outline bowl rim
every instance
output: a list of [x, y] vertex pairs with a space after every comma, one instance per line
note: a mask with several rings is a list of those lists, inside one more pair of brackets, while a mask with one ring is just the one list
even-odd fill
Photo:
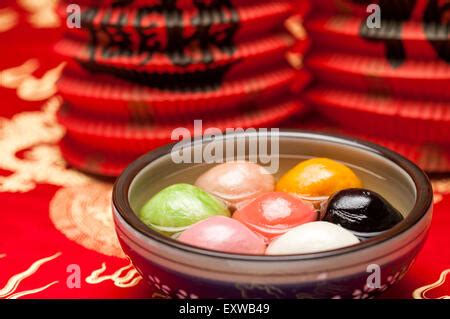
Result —
[[[286, 138], [294, 138], [310, 139], [335, 143], [368, 151], [381, 156], [391, 161], [406, 173], [412, 180], [416, 189], [416, 200], [413, 207], [407, 217], [399, 224], [375, 237], [355, 245], [321, 252], [303, 254], [283, 255], [248, 255], [222, 252], [205, 249], [185, 244], [163, 235], [148, 227], [139, 219], [129, 203], [128, 196], [130, 187], [135, 178], [142, 169], [154, 161], [170, 153], [175, 144], [182, 146], [189, 145], [193, 146], [210, 142], [216, 140], [233, 139], [237, 137], [257, 137], [259, 132], [242, 132], [227, 134], [213, 138], [196, 138], [191, 141], [177, 142], [166, 145], [153, 150], [143, 155], [130, 164], [117, 179], [114, 185], [112, 193], [112, 203], [113, 207], [127, 225], [147, 239], [153, 240], [159, 243], [187, 253], [199, 254], [205, 257], [225, 258], [230, 260], [256, 262], [274, 262], [301, 261], [338, 256], [363, 250], [395, 238], [411, 228], [422, 220], [429, 212], [433, 202], [433, 193], [431, 184], [427, 176], [416, 164], [399, 154], [382, 146], [355, 138], [337, 134], [330, 134], [294, 129], [282, 129], [277, 132], [279, 139]], [[270, 130], [265, 134], [272, 134]]]

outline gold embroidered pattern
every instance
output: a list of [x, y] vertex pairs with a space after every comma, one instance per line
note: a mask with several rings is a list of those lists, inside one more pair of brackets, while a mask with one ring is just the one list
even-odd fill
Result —
[[5, 32], [13, 28], [17, 25], [18, 21], [18, 13], [15, 11], [9, 8], [2, 8], [4, 9], [0, 9], [0, 33]]
[[450, 194], [450, 178], [446, 178], [448, 179], [437, 179], [432, 181], [433, 189], [436, 192], [443, 194]]
[[[414, 299], [431, 299], [433, 298], [428, 298], [426, 294], [433, 289], [435, 289], [443, 285], [446, 281], [447, 276], [450, 272], [450, 269], [445, 269], [447, 270], [442, 271], [438, 280], [428, 285], [426, 285], [415, 290], [414, 291], [412, 295]], [[450, 295], [444, 295], [442, 296], [435, 298], [437, 299], [450, 299]]]
[[437, 179], [432, 181], [432, 183], [434, 194], [434, 202], [435, 204], [441, 202], [443, 199], [443, 195], [446, 194], [450, 194], [450, 179]]
[[54, 281], [42, 287], [36, 289], [28, 290], [13, 294], [17, 289], [23, 280], [30, 277], [38, 271], [41, 266], [55, 259], [62, 254], [59, 252], [51, 256], [45, 258], [39, 259], [32, 264], [28, 269], [11, 277], [3, 288], [0, 288], [0, 298], [16, 299], [23, 296], [32, 294], [40, 292], [59, 282], [58, 281]]
[[76, 242], [84, 247], [104, 254], [110, 256], [125, 257], [121, 249], [114, 230], [111, 207], [111, 197], [112, 185], [106, 183], [96, 182], [81, 186], [67, 187], [59, 190], [50, 202], [50, 218], [56, 228], [71, 240]]
[[24, 296], [34, 294], [42, 291], [58, 283], [58, 281], [54, 281], [42, 287], [30, 290], [23, 291], [19, 293], [14, 294], [7, 297], [6, 299], [17, 299]]
[[107, 270], [106, 263], [102, 263], [101, 268], [95, 270], [86, 278], [86, 282], [90, 284], [97, 284], [109, 280], [113, 282], [116, 287], [123, 288], [127, 288], [132, 287], [138, 285], [142, 278], [130, 262], [127, 266], [122, 267], [110, 275], [101, 275]]
[[16, 93], [19, 98], [26, 101], [40, 101], [46, 100], [53, 96], [57, 91], [56, 83], [60, 76], [66, 64], [64, 61], [54, 68], [49, 70], [39, 79], [31, 74], [39, 68], [39, 62], [35, 59], [29, 59], [21, 65], [0, 71], [0, 86], [12, 89], [17, 89]]
[[[32, 112], [24, 112], [16, 115], [11, 119], [6, 119], [0, 118], [0, 148], [2, 151], [2, 155], [0, 159], [0, 168], [12, 172], [12, 174], [7, 176], [0, 176], [0, 191], [17, 192], [26, 192], [35, 188], [37, 184], [51, 184], [60, 186], [69, 185], [81, 185], [88, 182], [89, 178], [82, 174], [74, 170], [67, 169], [58, 149], [55, 144], [59, 141], [63, 134], [63, 128], [56, 123], [56, 112], [61, 103], [61, 98], [54, 97], [45, 104], [42, 111]], [[21, 151], [25, 151], [20, 159], [17, 154]]]
[[0, 87], [5, 87], [10, 89], [14, 89], [18, 88], [21, 83], [35, 71], [39, 68], [39, 63], [37, 59], [29, 59], [21, 65], [0, 71]]
[[38, 101], [45, 100], [56, 94], [57, 90], [56, 82], [60, 77], [63, 70], [66, 64], [64, 61], [54, 68], [47, 71], [41, 78], [37, 78], [31, 75], [24, 78], [17, 88], [17, 96], [23, 100], [28, 101]]
[[30, 13], [28, 20], [30, 24], [36, 28], [57, 28], [60, 24], [60, 19], [56, 11], [57, 10], [58, 0], [17, 0], [18, 4], [22, 6], [26, 10]]

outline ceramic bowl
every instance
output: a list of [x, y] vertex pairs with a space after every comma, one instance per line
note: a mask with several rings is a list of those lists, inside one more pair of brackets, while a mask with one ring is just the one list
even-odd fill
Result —
[[[296, 255], [270, 256], [255, 256], [223, 253], [189, 246], [153, 231], [140, 221], [136, 214], [149, 197], [148, 190], [163, 185], [172, 174], [181, 174], [193, 164], [175, 164], [171, 157], [172, 145], [166, 146], [148, 153], [129, 165], [116, 182], [113, 192], [113, 212], [116, 230], [121, 246], [144, 279], [150, 284], [149, 296], [167, 298], [364, 298], [378, 295], [400, 280], [407, 272], [425, 239], [430, 225], [432, 214], [432, 188], [426, 175], [414, 164], [400, 155], [380, 146], [362, 141], [329, 135], [288, 130], [269, 134], [269, 139], [278, 138], [280, 159], [289, 158], [328, 157], [366, 170], [378, 178], [381, 188], [387, 187], [389, 193], [399, 199], [405, 208], [405, 219], [393, 228], [376, 237], [353, 246], [324, 252]], [[215, 143], [234, 143], [239, 139], [258, 140], [258, 132], [243, 133], [189, 142], [184, 146], [191, 150]], [[374, 273], [380, 280], [368, 279]]]

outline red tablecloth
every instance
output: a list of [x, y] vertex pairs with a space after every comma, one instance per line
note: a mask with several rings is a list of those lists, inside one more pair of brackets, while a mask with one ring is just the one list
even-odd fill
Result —
[[[16, 5], [12, 0], [0, 3], [0, 70], [1, 74], [0, 99], [0, 235], [0, 298], [140, 298], [151, 297], [145, 284], [121, 251], [114, 233], [110, 209], [110, 194], [112, 182], [93, 178], [68, 167], [61, 158], [56, 144], [63, 134], [63, 129], [55, 122], [55, 111], [61, 103], [54, 86], [63, 63], [52, 51], [52, 45], [60, 34], [54, 8], [55, 0], [18, 0]], [[397, 285], [382, 296], [388, 298], [441, 298], [450, 295], [450, 232], [450, 176], [434, 179], [436, 205], [431, 232], [424, 248], [407, 276]]]

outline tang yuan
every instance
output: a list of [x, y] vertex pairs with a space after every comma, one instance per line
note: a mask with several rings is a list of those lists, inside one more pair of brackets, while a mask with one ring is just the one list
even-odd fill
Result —
[[308, 223], [295, 227], [279, 237], [273, 240], [269, 245], [266, 251], [266, 255], [278, 255], [299, 254], [312, 253], [336, 249], [356, 244], [359, 242], [358, 238], [346, 229], [331, 223], [320, 221]]
[[206, 249], [215, 250], [223, 252], [244, 254], [259, 255], [263, 255], [266, 248], [266, 244], [264, 239], [250, 230], [246, 226], [234, 219], [221, 216], [215, 216], [207, 219], [193, 225], [183, 232], [177, 239], [181, 242]]
[[273, 191], [275, 186], [275, 181], [273, 176], [263, 167], [254, 163], [243, 161], [232, 161], [215, 166], [200, 176], [195, 183], [195, 185], [218, 197], [228, 203], [231, 207], [235, 208], [240, 203], [250, 200], [263, 193]]
[[404, 219], [401, 213], [396, 209], [380, 195], [373, 191], [365, 189], [346, 189], [334, 194], [323, 207], [324, 213], [324, 220], [330, 222], [337, 224], [351, 231], [357, 236], [367, 238], [375, 236], [381, 232], [391, 228]]
[[348, 188], [362, 187], [362, 182], [351, 169], [340, 163], [330, 159], [324, 158], [313, 158], [300, 163], [282, 176], [276, 186], [276, 191], [281, 191], [295, 193], [307, 197], [316, 197], [329, 196], [338, 191]]
[[161, 232], [170, 234], [178, 232], [199, 221], [215, 215], [231, 216], [225, 204], [218, 199], [199, 188], [188, 184], [174, 184], [160, 191], [143, 206], [139, 214], [140, 219], [148, 226]]
[[292, 228], [305, 223], [315, 221], [318, 214], [310, 204], [304, 203], [301, 199], [294, 195], [288, 193], [278, 192], [271, 192], [260, 195], [248, 204], [241, 208], [233, 214], [233, 218], [238, 220], [254, 231], [259, 233], [269, 239], [282, 234]]

